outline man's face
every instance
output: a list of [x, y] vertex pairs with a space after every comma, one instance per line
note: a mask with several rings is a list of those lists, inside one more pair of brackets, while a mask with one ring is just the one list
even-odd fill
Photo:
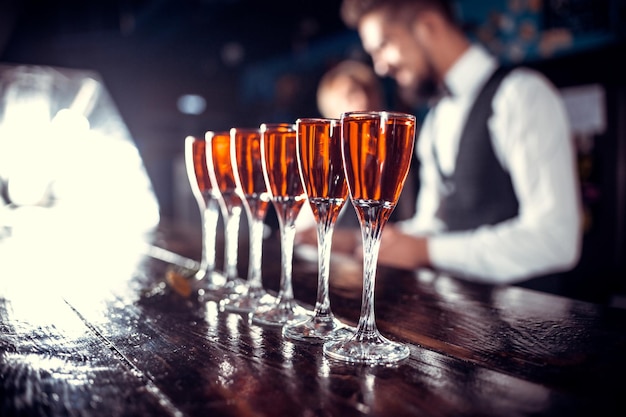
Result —
[[414, 34], [412, 27], [403, 22], [395, 22], [383, 11], [372, 11], [364, 16], [359, 23], [358, 30], [364, 49], [371, 55], [376, 72], [381, 76], [392, 76], [401, 88], [428, 95], [435, 81], [436, 76], [429, 57], [422, 44]]

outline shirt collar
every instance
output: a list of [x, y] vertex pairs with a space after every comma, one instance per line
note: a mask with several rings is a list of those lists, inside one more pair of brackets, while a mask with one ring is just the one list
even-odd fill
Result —
[[445, 75], [444, 80], [447, 88], [455, 97], [460, 96], [469, 96], [474, 95], [498, 66], [496, 59], [491, 55], [480, 45], [472, 44], [453, 65]]

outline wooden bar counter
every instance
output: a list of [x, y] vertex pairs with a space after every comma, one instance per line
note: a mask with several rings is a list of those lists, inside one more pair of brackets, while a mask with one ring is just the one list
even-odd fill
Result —
[[[532, 416], [626, 416], [626, 312], [520, 288], [477, 285], [449, 278], [419, 280], [414, 272], [379, 268], [376, 295], [376, 321], [383, 336], [410, 345], [410, 358], [392, 367], [358, 366], [324, 358], [321, 345], [290, 342], [281, 338], [280, 329], [250, 324], [247, 316], [220, 311], [218, 303], [200, 301], [194, 292], [188, 295], [186, 286], [172, 286], [172, 277], [193, 266], [200, 253], [197, 236], [165, 226], [148, 245], [138, 245], [138, 255], [122, 260], [117, 250], [97, 249], [87, 261], [69, 257], [61, 267], [40, 265], [40, 256], [32, 256], [9, 271], [3, 266], [16, 260], [0, 258], [0, 416]], [[331, 271], [331, 302], [334, 313], [349, 325], [357, 322], [361, 300], [361, 266], [352, 262], [334, 258]], [[294, 285], [295, 297], [309, 306], [315, 302], [317, 263], [295, 256]], [[264, 243], [263, 268], [265, 288], [276, 291], [280, 272], [280, 243], [275, 235]], [[244, 277], [248, 266], [245, 241], [240, 246], [240, 270]]]

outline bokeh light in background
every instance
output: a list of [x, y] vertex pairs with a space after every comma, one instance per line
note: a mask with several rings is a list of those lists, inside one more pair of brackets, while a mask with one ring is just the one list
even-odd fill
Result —
[[177, 102], [177, 107], [180, 112], [184, 114], [191, 115], [199, 115], [203, 113], [206, 108], [206, 100], [202, 96], [195, 94], [186, 94], [181, 96], [180, 96]]

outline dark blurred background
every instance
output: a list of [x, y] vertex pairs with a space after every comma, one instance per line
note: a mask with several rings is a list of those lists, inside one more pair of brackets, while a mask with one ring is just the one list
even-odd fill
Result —
[[[311, 97], [316, 81], [313, 72], [345, 53], [342, 45], [356, 45], [358, 41], [354, 34], [347, 34], [337, 14], [339, 1], [312, 1], [276, 2], [231, 0], [0, 0], [0, 61], [96, 70], [100, 74], [127, 124], [141, 152], [161, 206], [162, 214], [167, 217], [177, 216], [174, 170], [175, 159], [181, 153], [184, 137], [190, 134], [201, 135], [207, 130], [228, 129], [235, 125], [256, 125], [269, 119], [295, 120], [295, 114], [316, 113], [315, 104]], [[200, 114], [184, 114], [177, 106], [181, 97], [188, 94], [199, 95], [206, 103], [189, 110]], [[331, 51], [327, 56], [312, 52], [311, 48]], [[289, 74], [298, 70], [298, 77]]]
[[[190, 194], [182, 160], [184, 137], [237, 126], [255, 126], [262, 122], [281, 121], [293, 122], [297, 117], [318, 115], [315, 103], [315, 88], [323, 72], [345, 57], [367, 60], [355, 32], [347, 29], [339, 19], [339, 0], [295, 1], [215, 0], [0, 0], [0, 62], [54, 66], [98, 71], [137, 144], [159, 200], [162, 217], [193, 224], [197, 221], [197, 210]], [[575, 272], [585, 284], [577, 287], [575, 278], [567, 296], [603, 301], [608, 294], [624, 290], [626, 278], [626, 74], [625, 64], [626, 0], [458, 0], [457, 4], [468, 32], [505, 62], [522, 63], [545, 73], [571, 100], [573, 112], [582, 123], [572, 137], [579, 146], [579, 163], [585, 211], [585, 245], [582, 262]], [[394, 82], [385, 80], [390, 107], [411, 108], [411, 103], [397, 102]], [[596, 113], [595, 119], [585, 124], [585, 115]], [[424, 110], [412, 108], [418, 116]]]

